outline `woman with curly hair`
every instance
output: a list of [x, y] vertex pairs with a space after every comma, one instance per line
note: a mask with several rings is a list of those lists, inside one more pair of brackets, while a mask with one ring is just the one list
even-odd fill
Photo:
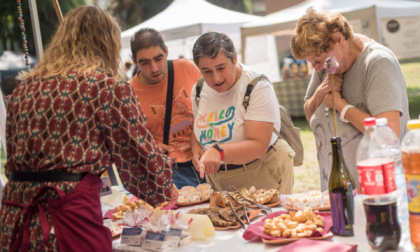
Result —
[[[407, 130], [406, 123], [409, 118], [408, 103], [405, 80], [398, 61], [393, 52], [365, 35], [354, 33], [351, 25], [342, 15], [329, 12], [317, 12], [311, 8], [299, 19], [291, 39], [292, 55], [297, 59], [304, 59], [311, 63], [315, 70], [310, 81], [306, 94], [304, 107], [306, 118], [314, 132], [316, 138], [322, 190], [328, 190], [328, 180], [332, 162], [332, 150], [329, 141], [334, 134], [333, 129], [333, 113], [337, 113], [337, 124], [338, 134], [341, 138], [344, 158], [353, 177], [358, 181], [356, 162], [356, 150], [364, 132], [364, 119], [368, 117], [387, 118], [389, 127], [402, 139]], [[324, 68], [325, 59], [334, 55], [339, 65], [334, 76], [335, 104], [335, 111], [332, 111], [332, 103], [331, 84]]]

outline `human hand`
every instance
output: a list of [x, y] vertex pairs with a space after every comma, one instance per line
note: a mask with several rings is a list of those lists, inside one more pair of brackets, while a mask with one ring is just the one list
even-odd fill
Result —
[[168, 153], [173, 151], [173, 147], [171, 147], [168, 145], [166, 145], [162, 143], [158, 143], [156, 144], [158, 148], [160, 148], [163, 153], [168, 152]]
[[[326, 107], [331, 108], [333, 107], [332, 98], [332, 93], [328, 93], [330, 94], [325, 95], [323, 102], [323, 103]], [[337, 92], [334, 92], [334, 101], [336, 105], [335, 109], [338, 110], [337, 105], [339, 103], [345, 100], [341, 98], [341, 93]]]
[[[320, 97], [323, 101], [325, 97], [325, 96], [332, 93], [331, 92], [332, 88], [331, 89], [332, 84], [330, 80], [329, 75], [327, 75], [321, 84], [322, 85], [319, 85], [317, 89], [317, 93]], [[338, 75], [333, 75], [334, 81], [334, 91], [335, 91], [340, 93], [343, 80], [342, 76]]]
[[179, 194], [179, 192], [176, 186], [174, 185], [176, 184], [172, 184], [172, 198], [170, 202], [170, 203], [175, 204], [178, 202]]
[[212, 174], [218, 171], [220, 166], [221, 160], [221, 156], [219, 152], [213, 148], [211, 148], [203, 154], [199, 162], [198, 166], [201, 178], [204, 178], [204, 175]]
[[200, 160], [203, 154], [204, 154], [204, 150], [202, 149], [200, 145], [196, 145], [198, 146], [192, 146], [192, 153], [193, 157], [192, 158], [192, 162], [194, 166], [197, 171], [200, 171], [199, 166]]

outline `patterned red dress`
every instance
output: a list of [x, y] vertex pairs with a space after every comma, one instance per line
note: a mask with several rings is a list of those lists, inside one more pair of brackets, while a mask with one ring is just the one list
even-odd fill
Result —
[[14, 91], [7, 109], [7, 119], [6, 130], [8, 155], [5, 167], [6, 177], [11, 171], [28, 172], [44, 172], [57, 170], [73, 173], [88, 173], [81, 182], [8, 182], [3, 191], [3, 197], [0, 213], [0, 251], [9, 251], [12, 241], [24, 250], [35, 251], [58, 251], [73, 250], [63, 243], [63, 232], [78, 246], [76, 239], [80, 239], [89, 246], [90, 240], [96, 239], [105, 244], [101, 248], [93, 241], [90, 245], [95, 251], [111, 250], [111, 242], [109, 230], [103, 229], [98, 188], [98, 176], [108, 167], [115, 163], [125, 188], [136, 196], [155, 206], [172, 198], [172, 177], [171, 162], [156, 146], [152, 136], [146, 128], [146, 120], [137, 97], [128, 83], [118, 81], [110, 74], [99, 70], [91, 74], [70, 72], [65, 79], [53, 78], [45, 80], [35, 78], [18, 84]]

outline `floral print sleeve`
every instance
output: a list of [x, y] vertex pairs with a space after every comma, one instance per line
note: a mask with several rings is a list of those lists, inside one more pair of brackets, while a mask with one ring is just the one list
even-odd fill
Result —
[[96, 121], [100, 121], [107, 148], [111, 153], [111, 160], [107, 160], [116, 164], [122, 181], [126, 189], [138, 197], [155, 206], [172, 198], [172, 173], [171, 162], [167, 156], [163, 154], [156, 145], [152, 135], [146, 128], [146, 120], [139, 102], [131, 87], [128, 83], [117, 81], [114, 78], [110, 77], [105, 79], [107, 88], [103, 89], [99, 95], [99, 100], [101, 105], [95, 116]]

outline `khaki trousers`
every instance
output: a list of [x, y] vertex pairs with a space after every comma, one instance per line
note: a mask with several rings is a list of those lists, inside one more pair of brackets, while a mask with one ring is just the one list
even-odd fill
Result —
[[293, 163], [294, 151], [285, 140], [279, 138], [276, 142], [263, 158], [255, 161], [247, 165], [244, 164], [242, 168], [238, 168], [233, 170], [224, 171], [220, 171], [206, 176], [207, 183], [211, 184], [216, 191], [231, 191], [228, 187], [230, 185], [234, 185], [238, 190], [242, 188], [249, 188], [254, 185], [256, 189], [275, 189], [279, 190], [280, 194], [291, 194], [293, 188], [294, 182]]

